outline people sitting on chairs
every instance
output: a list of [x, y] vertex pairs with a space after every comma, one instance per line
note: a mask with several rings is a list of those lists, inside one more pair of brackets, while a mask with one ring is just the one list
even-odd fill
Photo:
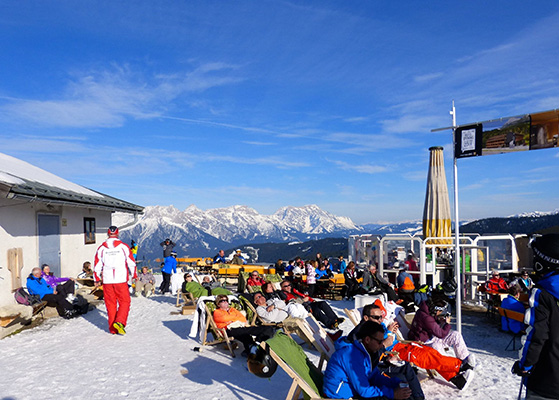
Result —
[[[501, 308], [517, 312], [523, 314], [525, 313], [526, 308], [523, 303], [519, 301], [520, 293], [520, 288], [516, 285], [509, 287], [509, 295], [501, 301]], [[501, 329], [506, 332], [511, 332], [516, 334], [521, 332], [526, 329], [526, 325], [522, 322], [502, 316], [501, 319]]]
[[486, 282], [485, 287], [488, 292], [497, 293], [507, 293], [509, 288], [507, 283], [500, 275], [499, 270], [492, 269], [492, 276], [489, 281]]
[[58, 285], [54, 288], [47, 283], [42, 275], [43, 272], [41, 268], [35, 267], [27, 279], [27, 288], [29, 293], [33, 295], [38, 295], [40, 299], [47, 302], [49, 306], [55, 306], [60, 316], [67, 319], [72, 318], [78, 315], [78, 313], [74, 308], [73, 303], [76, 299], [74, 295], [75, 286], [73, 280], [67, 280], [63, 285]]
[[250, 274], [249, 278], [247, 280], [247, 286], [262, 286], [265, 282], [265, 281], [260, 275], [257, 271], [252, 271]]
[[411, 275], [406, 271], [407, 267], [405, 263], [400, 262], [399, 273], [396, 281], [398, 288], [398, 296], [402, 301], [402, 305], [406, 312], [411, 312], [415, 311], [414, 302], [414, 296], [415, 286], [414, 281]]
[[229, 305], [229, 301], [227, 295], [217, 295], [215, 301], [217, 308], [213, 314], [214, 321], [219, 329], [225, 329], [228, 335], [233, 337], [241, 342], [244, 347], [243, 356], [247, 356], [256, 352], [257, 347], [253, 335], [256, 339], [256, 343], [272, 338], [275, 332], [275, 328], [269, 325], [253, 326], [248, 326], [245, 316], [239, 311]]
[[514, 280], [510, 285], [511, 286], [517, 285], [520, 289], [520, 293], [529, 293], [530, 289], [534, 286], [534, 282], [533, 281], [526, 270], [522, 270], [521, 275]]
[[[340, 399], [360, 398], [415, 399], [425, 399], [414, 372], [409, 376], [410, 380], [406, 382], [397, 377], [392, 378], [382, 373], [378, 367], [379, 353], [383, 351], [384, 330], [382, 326], [368, 320], [361, 327], [357, 335], [357, 340], [336, 350], [330, 359], [324, 374], [323, 391], [326, 397]], [[411, 389], [419, 386], [419, 393]], [[409, 385], [400, 385], [401, 381]]]
[[93, 271], [91, 267], [91, 262], [87, 261], [83, 263], [82, 270], [77, 276], [78, 279], [85, 279], [89, 278], [93, 279]]
[[208, 296], [212, 292], [208, 292], [207, 289], [197, 282], [194, 281], [191, 273], [184, 273], [184, 281], [181, 289], [182, 293], [191, 293], [194, 298], [199, 298], [203, 296]]
[[367, 321], [372, 321], [380, 324], [384, 327], [385, 337], [383, 343], [386, 351], [393, 351], [397, 353], [400, 360], [405, 360], [411, 362], [418, 367], [431, 370], [435, 370], [445, 379], [449, 381], [462, 390], [466, 387], [467, 383], [471, 381], [473, 373], [469, 364], [463, 363], [460, 359], [443, 355], [433, 348], [416, 342], [410, 343], [402, 343], [397, 339], [395, 334], [399, 327], [397, 322], [392, 322], [386, 326], [382, 309], [377, 304], [368, 304], [363, 309], [363, 314], [361, 322], [352, 330], [345, 340], [351, 342], [357, 339], [357, 333], [362, 325]]
[[41, 270], [42, 268], [42, 277], [46, 282], [52, 289], [56, 289], [57, 285], [70, 280], [74, 282], [76, 280], [73, 278], [69, 278], [57, 277], [52, 274], [50, 270], [50, 266], [47, 264], [43, 264]]
[[332, 329], [336, 329], [340, 323], [344, 322], [344, 318], [341, 318], [336, 315], [327, 302], [323, 301], [317, 301], [293, 288], [290, 281], [285, 280], [281, 283], [281, 287], [286, 303], [294, 302], [302, 304], [307, 311], [311, 312], [314, 317], [326, 327]]
[[218, 254], [213, 258], [213, 263], [216, 264], [221, 263], [225, 264], [227, 262], [225, 258], [225, 254], [224, 250], [219, 250]]
[[454, 349], [454, 354], [464, 363], [468, 363], [473, 369], [475, 366], [475, 356], [471, 354], [460, 332], [451, 329], [450, 320], [451, 317], [448, 311], [448, 303], [441, 299], [421, 303], [412, 322], [408, 335], [408, 339], [427, 343], [442, 354], [445, 354], [445, 348], [450, 347]]
[[334, 276], [332, 271], [328, 269], [326, 263], [321, 263], [323, 264], [319, 265], [317, 269], [315, 269], [316, 275], [316, 279], [328, 279], [333, 277]]
[[374, 294], [381, 292], [386, 293], [388, 300], [396, 302], [398, 300], [398, 296], [394, 290], [392, 285], [385, 279], [381, 276], [379, 272], [375, 263], [372, 263], [369, 267], [364, 273], [362, 286], [364, 290], [368, 291], [369, 293]]
[[143, 266], [141, 271], [135, 283], [135, 295], [138, 296], [142, 295], [146, 297], [150, 297], [152, 295], [155, 283], [155, 278], [153, 274], [149, 270], [147, 266]]
[[274, 299], [278, 299], [282, 301], [285, 301], [286, 296], [285, 295], [281, 290], [275, 290], [273, 282], [267, 281], [262, 285], [262, 292], [266, 298], [267, 300]]
[[361, 287], [358, 281], [359, 275], [357, 271], [356, 272], [355, 262], [351, 261], [344, 272], [345, 295], [348, 299], [352, 299], [355, 295], [360, 293]]
[[287, 317], [300, 318], [307, 318], [308, 313], [302, 304], [292, 303], [287, 304], [283, 301], [277, 298], [267, 300], [265, 296], [260, 292], [256, 292], [253, 297], [254, 302], [257, 306], [256, 309], [257, 314], [266, 322], [271, 323], [278, 323], [283, 322]]
[[242, 255], [242, 253], [240, 249], [237, 249], [233, 258], [231, 262], [231, 264], [238, 265], [243, 265], [248, 263]]

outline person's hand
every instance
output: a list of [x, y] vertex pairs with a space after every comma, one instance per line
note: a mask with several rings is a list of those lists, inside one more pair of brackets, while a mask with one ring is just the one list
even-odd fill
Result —
[[445, 320], [447, 324], [450, 324], [451, 322], [451, 316], [449, 315], [445, 317]]
[[97, 287], [101, 286], [101, 281], [96, 281], [95, 284], [96, 289]]
[[395, 321], [392, 322], [392, 323], [388, 325], [387, 329], [395, 334], [399, 327], [399, 324]]
[[56, 289], [53, 289], [53, 294], [56, 295], [57, 293]]
[[520, 361], [516, 361], [513, 365], [511, 372], [516, 375], [523, 377], [525, 377], [529, 376], [531, 371], [523, 369], [520, 365]]
[[273, 304], [267, 307], [267, 312], [271, 312], [275, 307]]
[[76, 281], [76, 279], [72, 277], [69, 278], [69, 279], [74, 282]]
[[404, 388], [399, 387], [394, 389], [394, 399], [407, 399], [411, 396], [412, 392], [410, 388], [408, 387], [402, 387]]
[[303, 298], [304, 303], [305, 302], [306, 302], [310, 301], [310, 297], [306, 296]]

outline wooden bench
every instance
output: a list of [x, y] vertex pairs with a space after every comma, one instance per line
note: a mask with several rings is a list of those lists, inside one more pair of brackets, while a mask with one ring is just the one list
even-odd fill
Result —
[[[19, 312], [18, 314], [7, 316], [0, 317], [0, 327], [6, 327], [19, 318], [21, 314]], [[31, 306], [29, 306], [33, 308], [32, 317], [37, 316], [35, 315], [41, 314], [47, 305], [47, 301], [42, 301], [40, 302], [35, 304]]]
[[[509, 319], [517, 321], [524, 323], [525, 319], [525, 314], [511, 310], [505, 309], [501, 307], [496, 307], [497, 310], [500, 316]], [[521, 332], [515, 333], [510, 331], [506, 332], [512, 334], [512, 338], [511, 339], [505, 348], [505, 351], [508, 350], [512, 343], [512, 351], [516, 350], [516, 339], [520, 337], [526, 333], [523, 329]]]

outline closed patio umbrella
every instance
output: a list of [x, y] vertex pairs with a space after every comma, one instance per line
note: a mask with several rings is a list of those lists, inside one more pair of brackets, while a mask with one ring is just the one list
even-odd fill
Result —
[[[452, 233], [451, 228], [451, 216], [448, 191], [444, 164], [443, 147], [436, 146], [430, 148], [430, 159], [423, 218], [423, 237], [451, 238]], [[426, 244], [449, 244], [453, 241], [450, 239], [439, 239], [435, 240], [431, 240]]]

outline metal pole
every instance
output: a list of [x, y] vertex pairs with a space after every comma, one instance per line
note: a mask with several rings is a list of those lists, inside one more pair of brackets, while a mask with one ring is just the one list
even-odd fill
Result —
[[452, 111], [449, 112], [452, 116], [453, 128], [453, 143], [454, 155], [453, 159], [454, 175], [454, 200], [455, 222], [455, 255], [454, 259], [455, 273], [455, 279], [458, 286], [456, 292], [456, 322], [457, 330], [460, 334], [462, 331], [461, 326], [462, 322], [461, 313], [462, 289], [462, 283], [460, 275], [460, 253], [459, 230], [458, 198], [458, 174], [457, 169], [456, 146], [456, 111], [454, 101], [452, 103]]

